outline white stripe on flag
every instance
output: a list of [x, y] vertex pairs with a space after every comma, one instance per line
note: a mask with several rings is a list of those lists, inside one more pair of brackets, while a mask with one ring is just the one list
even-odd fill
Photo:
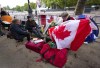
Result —
[[[60, 49], [66, 48], [70, 48], [71, 43], [74, 39], [77, 32], [77, 31], [79, 24], [80, 20], [70, 20], [65, 22], [64, 23], [64, 24], [59, 25], [62, 26], [66, 26], [64, 30], [64, 31], [69, 30], [67, 31], [71, 31], [70, 36], [64, 38], [64, 40], [56, 38], [55, 34], [53, 32], [53, 36], [57, 45], [57, 48]], [[54, 30], [54, 32], [56, 28], [57, 30], [59, 27], [60, 26], [56, 26]]]

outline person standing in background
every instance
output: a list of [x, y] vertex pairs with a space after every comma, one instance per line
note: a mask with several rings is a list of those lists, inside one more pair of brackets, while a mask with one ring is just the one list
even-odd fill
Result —
[[76, 20], [74, 18], [70, 16], [67, 12], [65, 12], [60, 15], [62, 17], [63, 21], [64, 22], [70, 20]]

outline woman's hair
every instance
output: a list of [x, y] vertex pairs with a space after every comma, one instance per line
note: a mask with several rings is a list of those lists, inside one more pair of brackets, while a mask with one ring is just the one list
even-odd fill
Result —
[[66, 12], [64, 12], [59, 16], [62, 17], [66, 17], [70, 15]]
[[15, 19], [11, 22], [14, 24], [17, 24], [17, 21], [19, 21], [19, 19]]

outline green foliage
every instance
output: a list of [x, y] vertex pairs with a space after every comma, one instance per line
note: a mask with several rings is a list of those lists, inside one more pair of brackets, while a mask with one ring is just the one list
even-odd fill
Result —
[[17, 5], [15, 10], [17, 11], [21, 11], [21, 7]]
[[86, 4], [89, 5], [100, 5], [100, 0], [88, 0]]
[[67, 5], [65, 5], [69, 7], [72, 6], [76, 6], [78, 0], [67, 0], [67, 3], [66, 1]]
[[[46, 4], [46, 6], [50, 7], [57, 6], [61, 8], [65, 7], [64, 6], [64, 2], [65, 4], [66, 0], [42, 0], [42, 2]], [[62, 6], [62, 4], [63, 4], [63, 5]]]
[[47, 5], [45, 6], [51, 7], [55, 4], [57, 6], [61, 8], [63, 8], [67, 6], [75, 6], [77, 2], [77, 0], [43, 0], [41, 1]]
[[[12, 10], [21, 11], [28, 11], [28, 3], [26, 3], [22, 6], [17, 5], [16, 7], [12, 8]], [[36, 8], [36, 4], [32, 2], [31, 1], [30, 5], [32, 9], [35, 9]]]
[[15, 6], [14, 8], [13, 6], [12, 10], [16, 10]]
[[[45, 3], [45, 5], [49, 7], [53, 7], [54, 5], [61, 8], [73, 6], [76, 6], [78, 0], [42, 0], [43, 3]], [[94, 5], [100, 5], [100, 0], [87, 0], [86, 5], [91, 5], [89, 6]]]
[[36, 8], [36, 4], [32, 2], [31, 1], [30, 5], [32, 9], [35, 9]]
[[28, 3], [25, 3], [24, 6], [24, 10], [27, 11], [28, 11]]
[[7, 6], [2, 8], [6, 9], [4, 10], [10, 10], [10, 8], [11, 7]]
[[[72, 6], [76, 6], [78, 0], [41, 0], [42, 2], [43, 3], [48, 7], [50, 8], [51, 7], [55, 9], [55, 8], [59, 8], [63, 9], [63, 8]], [[12, 8], [12, 10], [23, 11], [28, 11], [28, 3], [26, 3], [22, 6], [17, 5], [16, 7]], [[86, 5], [90, 5], [88, 6], [95, 5], [100, 5], [100, 0], [87, 0]], [[30, 5], [32, 9], [35, 9], [36, 7], [36, 3], [31, 2]], [[10, 8], [11, 7], [8, 6], [4, 7], [4, 9], [9, 10]]]

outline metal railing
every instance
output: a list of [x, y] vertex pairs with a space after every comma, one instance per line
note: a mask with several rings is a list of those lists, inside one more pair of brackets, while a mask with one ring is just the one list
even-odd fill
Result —
[[95, 16], [92, 18], [99, 26], [100, 24], [100, 16]]

